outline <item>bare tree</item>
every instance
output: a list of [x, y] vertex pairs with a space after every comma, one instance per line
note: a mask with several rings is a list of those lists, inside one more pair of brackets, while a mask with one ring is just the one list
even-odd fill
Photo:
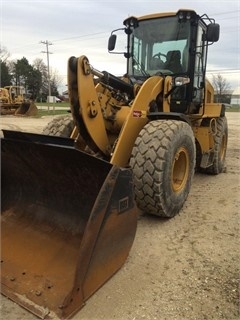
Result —
[[2, 47], [0, 44], [0, 60], [3, 62], [7, 62], [5, 61], [9, 58], [10, 54], [7, 50], [7, 49], [6, 47]]
[[48, 94], [48, 76], [47, 67], [42, 58], [36, 58], [33, 62], [33, 67], [41, 73], [42, 77], [42, 85], [39, 93], [40, 99], [41, 100], [46, 100], [46, 98]]
[[215, 92], [215, 96], [216, 102], [229, 103], [230, 101], [228, 100], [232, 98], [231, 97], [230, 91], [231, 87], [229, 83], [227, 81], [222, 75], [218, 74], [217, 76], [213, 75], [212, 80], [213, 85]]
[[63, 81], [63, 77], [59, 75], [58, 71], [55, 69], [53, 70], [51, 70], [51, 75], [50, 80], [52, 92], [54, 92], [53, 96], [54, 95], [59, 95], [58, 88], [62, 83]]
[[44, 64], [43, 59], [39, 58], [36, 58], [33, 62], [33, 64], [32, 64], [34, 68], [35, 68], [42, 73], [43, 76], [47, 77], [47, 67], [45, 63]]

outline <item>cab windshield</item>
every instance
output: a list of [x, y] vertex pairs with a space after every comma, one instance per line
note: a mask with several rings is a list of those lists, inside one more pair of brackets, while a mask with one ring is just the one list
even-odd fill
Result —
[[190, 20], [180, 20], [176, 15], [174, 17], [165, 17], [147, 20], [139, 21], [138, 27], [136, 27], [131, 35], [131, 46], [132, 52], [131, 57], [129, 60], [129, 74], [136, 77], [150, 76], [156, 74], [161, 74], [165, 75], [172, 74], [183, 74], [187, 72], [188, 67], [190, 28]]

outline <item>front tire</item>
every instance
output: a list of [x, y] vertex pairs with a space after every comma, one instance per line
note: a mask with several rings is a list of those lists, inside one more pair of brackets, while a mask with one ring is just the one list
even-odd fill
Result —
[[65, 116], [60, 116], [55, 118], [47, 124], [45, 128], [43, 129], [42, 133], [46, 135], [56, 136], [63, 137], [67, 137], [67, 138], [71, 136], [74, 126], [74, 122], [71, 115], [63, 115]]
[[191, 127], [185, 122], [174, 120], [157, 120], [149, 123], [142, 129], [135, 143], [130, 161], [130, 166], [132, 167], [134, 184], [135, 196], [138, 207], [145, 212], [154, 215], [171, 218], [176, 215], [182, 207], [187, 197], [190, 190], [192, 178], [194, 174], [195, 163], [196, 159], [195, 142], [194, 136]]

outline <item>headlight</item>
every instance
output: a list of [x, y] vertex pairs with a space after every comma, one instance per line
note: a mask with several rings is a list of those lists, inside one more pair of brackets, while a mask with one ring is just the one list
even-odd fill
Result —
[[188, 77], [176, 77], [174, 80], [174, 85], [177, 86], [181, 86], [189, 83], [190, 82], [190, 78]]

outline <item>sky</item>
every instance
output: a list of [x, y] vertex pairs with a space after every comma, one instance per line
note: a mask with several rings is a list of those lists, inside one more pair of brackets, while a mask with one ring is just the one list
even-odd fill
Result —
[[209, 47], [207, 70], [207, 77], [211, 82], [213, 75], [221, 74], [227, 81], [233, 90], [240, 86], [240, 0], [207, 0], [189, 0], [154, 0], [150, 1], [126, 0], [117, 1], [109, 0], [67, 0], [0, 0], [0, 40], [1, 48], [5, 47], [10, 54], [9, 60], [26, 58], [31, 65], [36, 58], [43, 59], [47, 66], [47, 46], [43, 42], [49, 42], [49, 63], [51, 72], [57, 71], [58, 75], [62, 78], [62, 85], [60, 91], [66, 90], [67, 78], [67, 67], [68, 59], [72, 56], [86, 55], [95, 69], [108, 71], [117, 76], [122, 75], [126, 72], [126, 59], [121, 55], [109, 54], [107, 48], [108, 39], [112, 30], [123, 27], [123, 20], [129, 16], [139, 16], [156, 12], [174, 12], [184, 8], [195, 10], [200, 15], [206, 14], [220, 24], [220, 40]]

